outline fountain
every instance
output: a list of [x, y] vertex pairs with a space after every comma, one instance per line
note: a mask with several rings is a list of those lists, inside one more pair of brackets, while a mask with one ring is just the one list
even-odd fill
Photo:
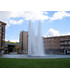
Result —
[[36, 37], [34, 31], [34, 28], [30, 20], [29, 24], [28, 37], [28, 55], [31, 56], [44, 56], [44, 49], [42, 36], [41, 29], [41, 22], [39, 21], [38, 29], [38, 33]]

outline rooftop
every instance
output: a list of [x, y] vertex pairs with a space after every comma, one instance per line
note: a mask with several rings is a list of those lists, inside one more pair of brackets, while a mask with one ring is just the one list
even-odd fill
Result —
[[64, 37], [68, 37], [66, 36], [70, 37], [70, 35], [60, 35], [62, 36], [58, 36], [46, 37], [42, 37], [46, 39], [49, 38], [53, 38]]
[[1, 23], [6, 25], [6, 23], [1, 21], [0, 22]]

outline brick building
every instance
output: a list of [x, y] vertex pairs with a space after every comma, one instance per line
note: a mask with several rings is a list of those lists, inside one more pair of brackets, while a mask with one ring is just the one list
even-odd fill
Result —
[[0, 51], [4, 50], [5, 38], [5, 29], [6, 23], [1, 21], [0, 22]]
[[43, 38], [44, 40], [44, 45], [45, 51], [46, 53], [50, 53], [53, 54], [51, 53], [57, 54], [55, 53], [60, 54], [70, 53], [70, 35], [65, 35], [67, 36], [63, 36], [49, 37]]
[[28, 32], [24, 31], [21, 31], [20, 34], [20, 41], [19, 39], [20, 43], [20, 49], [23, 53], [27, 53], [28, 51]]

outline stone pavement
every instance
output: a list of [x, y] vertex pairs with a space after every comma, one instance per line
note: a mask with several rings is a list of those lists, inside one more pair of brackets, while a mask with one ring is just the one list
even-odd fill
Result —
[[70, 58], [70, 55], [52, 55], [40, 56], [29, 56], [26, 54], [3, 54], [3, 56], [0, 56], [0, 58], [19, 58], [32, 59], [41, 59], [54, 58]]

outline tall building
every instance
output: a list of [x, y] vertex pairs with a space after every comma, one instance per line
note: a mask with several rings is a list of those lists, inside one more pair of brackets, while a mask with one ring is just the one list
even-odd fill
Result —
[[69, 52], [70, 54], [70, 35], [65, 35], [67, 36], [60, 36], [52, 37], [48, 37], [44, 38], [44, 46], [45, 50], [47, 53], [51, 53], [51, 52], [55, 54], [57, 53], [61, 53], [59, 54], [64, 53], [68, 53]]
[[4, 50], [5, 38], [5, 29], [6, 23], [1, 21], [0, 22], [0, 51]]
[[27, 53], [28, 51], [28, 32], [24, 31], [21, 31], [20, 34], [20, 49], [23, 53]]

